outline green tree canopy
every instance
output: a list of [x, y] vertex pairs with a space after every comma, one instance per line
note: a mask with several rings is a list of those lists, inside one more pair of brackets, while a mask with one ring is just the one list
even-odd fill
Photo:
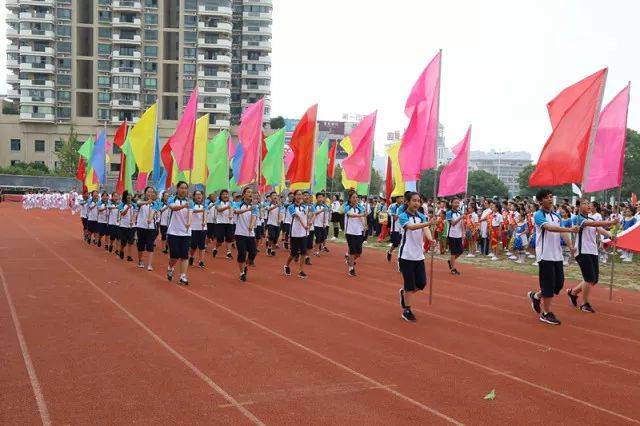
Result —
[[33, 162], [31, 163], [18, 163], [12, 166], [4, 168], [0, 168], [0, 174], [22, 175], [35, 176], [44, 176], [51, 175], [51, 173], [46, 165], [41, 163]]
[[272, 130], [280, 129], [285, 127], [285, 122], [283, 117], [281, 116], [276, 116], [278, 117], [271, 118], [270, 121], [270, 126]]
[[78, 150], [83, 142], [78, 140], [76, 132], [72, 125], [68, 138], [63, 144], [60, 150], [56, 153], [59, 161], [59, 167], [57, 173], [62, 176], [75, 176], [79, 157]]
[[627, 129], [626, 146], [625, 150], [624, 167], [622, 190], [622, 197], [627, 200], [633, 192], [639, 195], [640, 191], [640, 133], [637, 132], [631, 129]]
[[469, 171], [467, 195], [473, 195], [491, 197], [497, 196], [503, 198], [508, 198], [508, 187], [495, 175], [482, 170]]

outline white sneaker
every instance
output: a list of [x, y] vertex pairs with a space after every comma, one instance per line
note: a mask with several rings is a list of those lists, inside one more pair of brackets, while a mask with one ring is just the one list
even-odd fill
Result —
[[509, 251], [508, 250], [506, 254], [508, 257], [512, 256], [512, 253]]
[[143, 262], [139, 262], [138, 265], [139, 268], [144, 268], [145, 266]]
[[633, 262], [632, 261], [632, 259], [626, 258], [622, 259], [622, 262], [629, 263]]
[[528, 253], [527, 258], [532, 259], [533, 259], [537, 256], [530, 254], [529, 255]]
[[152, 265], [148, 265], [147, 268], [148, 271], [153, 271], [153, 269]]
[[492, 256], [491, 259], [491, 261], [497, 261], [498, 259], [498, 257], [494, 256]]
[[538, 262], [536, 262], [538, 261], [534, 262], [533, 261], [532, 266], [538, 266]]
[[475, 256], [474, 254], [470, 253], [465, 257], [470, 258], [474, 258]]
[[510, 255], [508, 258], [511, 260], [517, 260], [518, 258], [518, 257], [514, 255]]
[[334, 237], [331, 237], [331, 241], [335, 241], [336, 239], [335, 235]]

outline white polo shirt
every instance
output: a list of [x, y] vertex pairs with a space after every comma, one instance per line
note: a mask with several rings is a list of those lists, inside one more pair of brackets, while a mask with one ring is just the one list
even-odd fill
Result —
[[215, 208], [215, 202], [211, 202], [208, 198], [206, 201], [205, 199], [205, 209], [207, 210], [206, 217], [206, 223], [214, 224], [216, 221], [217, 210]]
[[190, 205], [190, 209], [192, 210], [192, 219], [190, 227], [191, 231], [202, 231], [207, 229], [206, 212], [207, 214], [204, 204], [200, 203], [196, 203], [192, 201]]
[[92, 198], [87, 204], [87, 217], [89, 221], [97, 221], [98, 214], [98, 210], [97, 203]]
[[544, 230], [545, 225], [549, 225], [560, 226], [561, 220], [560, 216], [555, 213], [545, 211], [540, 209], [534, 213], [534, 220], [536, 232], [536, 255], [537, 261], [545, 260], [548, 261], [563, 261], [563, 255], [561, 243], [561, 233], [555, 232], [549, 232]]
[[326, 219], [329, 215], [327, 207], [325, 204], [314, 204], [313, 209], [314, 213], [320, 212], [319, 214], [315, 216], [314, 221], [314, 228], [316, 227], [321, 228], [325, 226]]
[[455, 211], [449, 210], [446, 214], [446, 220], [449, 222], [448, 237], [453, 238], [462, 238], [463, 234], [463, 221], [459, 220], [454, 226], [451, 222], [461, 217], [462, 215], [460, 211]]
[[577, 249], [577, 255], [582, 254], [598, 255], [597, 233], [598, 227], [586, 226], [587, 222], [595, 220], [591, 217], [580, 214], [573, 219], [573, 224], [581, 227], [576, 237], [575, 245]]
[[109, 212], [108, 224], [111, 225], [118, 225], [120, 217], [119, 214], [118, 206], [114, 204], [110, 201], [107, 206], [107, 208]]
[[[480, 227], [481, 235], [482, 238], [487, 238], [488, 234], [487, 233], [488, 226], [488, 222], [489, 221], [485, 220], [481, 223]], [[484, 209], [481, 215], [481, 219], [486, 219], [492, 212], [493, 211], [490, 208]]]
[[119, 226], [123, 228], [132, 228], [132, 219], [134, 211], [134, 208], [132, 204], [125, 204], [121, 202], [118, 207], [120, 218]]
[[353, 207], [349, 204], [344, 205], [345, 219], [345, 234], [354, 235], [363, 235], [364, 228], [363, 227], [363, 218], [359, 217], [352, 217], [351, 214], [364, 214], [366, 208], [361, 204], [356, 205], [358, 206]]
[[289, 214], [291, 218], [291, 227], [290, 236], [295, 238], [306, 237], [308, 234], [306, 227], [308, 223], [307, 219], [308, 217], [308, 207], [304, 204], [297, 205], [294, 203], [289, 205], [288, 210]]
[[[267, 210], [267, 225], [278, 226], [279, 226], [279, 220], [281, 207], [278, 204], [277, 207], [271, 210]], [[268, 208], [272, 207], [274, 203], [268, 202], [269, 203], [265, 206]]]
[[[251, 237], [255, 237], [255, 226], [257, 226], [257, 222], [259, 213], [259, 207], [256, 205], [250, 205], [246, 204], [242, 201], [233, 203], [233, 210], [236, 211], [245, 209], [250, 208], [250, 210], [240, 214], [233, 214], [236, 218], [236, 222], [235, 235]], [[254, 228], [250, 228], [251, 220], [252, 216], [255, 217], [255, 223]]]
[[401, 259], [413, 261], [420, 261], [425, 259], [423, 241], [424, 241], [423, 234], [424, 229], [408, 230], [406, 225], [412, 225], [427, 222], [427, 218], [422, 214], [418, 212], [414, 215], [412, 215], [405, 211], [399, 216], [398, 220], [403, 230], [404, 230], [399, 251], [399, 258]]
[[[191, 229], [187, 228], [186, 224], [187, 224], [189, 212], [189, 208], [185, 208], [176, 211], [170, 210], [168, 224], [167, 234], [175, 236], [191, 236]], [[186, 198], [182, 199], [175, 197], [170, 198], [168, 203], [170, 207], [172, 206], [176, 207], [184, 205], [189, 206], [189, 202]]]
[[[216, 223], [221, 224], [228, 224], [232, 223], [232, 208], [220, 212], [216, 210]], [[224, 202], [219, 199], [215, 202], [215, 209], [223, 208], [231, 205], [230, 201]]]
[[136, 219], [136, 227], [144, 229], [153, 229], [155, 226], [153, 219], [149, 224], [149, 217], [153, 215], [153, 211], [152, 204], [147, 204], [143, 205], [138, 205], [138, 213]]
[[293, 203], [289, 204], [286, 204], [284, 205], [285, 209], [285, 213], [283, 221], [283, 223], [287, 224], [291, 224], [292, 222], [292, 217], [289, 209], [289, 207], [295, 204]]
[[168, 206], [168, 204], [163, 204], [160, 210], [160, 225], [163, 226], [168, 226], [169, 214], [170, 216], [171, 211]]
[[108, 205], [108, 201], [103, 203], [104, 202], [100, 201], [99, 200], [97, 209], [98, 211], [98, 215], [97, 219], [98, 223], [108, 223], [109, 211], [107, 207]]

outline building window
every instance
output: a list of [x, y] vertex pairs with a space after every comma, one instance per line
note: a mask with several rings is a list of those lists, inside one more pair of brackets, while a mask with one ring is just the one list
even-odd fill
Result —
[[71, 43], [69, 42], [57, 42], [57, 51], [60, 53], [70, 53], [71, 51]]
[[57, 117], [63, 119], [69, 119], [71, 115], [71, 108], [69, 107], [58, 107], [57, 110]]
[[194, 48], [184, 48], [184, 57], [187, 58], [195, 58], [196, 56], [196, 49]]
[[11, 160], [10, 165], [12, 166], [16, 166], [16, 165], [21, 163], [21, 161], [19, 160]]
[[67, 20], [71, 19], [71, 9], [59, 8], [56, 10], [56, 15], [58, 19], [67, 19]]
[[157, 79], [155, 78], [145, 78], [144, 80], [144, 84], [145, 88], [154, 89], [157, 87]]
[[157, 46], [145, 46], [144, 49], [144, 55], [147, 56], [157, 57], [157, 54], [158, 50]]
[[71, 26], [65, 25], [57, 25], [56, 28], [56, 33], [58, 36], [71, 37]]
[[105, 109], [99, 108], [98, 111], [98, 119], [103, 120], [109, 120], [110, 118], [110, 111], [109, 109]]
[[197, 0], [185, 0], [184, 5], [185, 10], [196, 10], [197, 6]]
[[193, 90], [193, 89], [195, 86], [195, 80], [183, 80], [183, 89], [184, 91], [188, 91]]
[[110, 71], [111, 67], [111, 61], [105, 60], [98, 60], [98, 71]]
[[55, 140], [54, 143], [54, 148], [55, 152], [60, 152], [64, 144], [64, 141], [62, 140]]
[[156, 30], [145, 30], [144, 33], [144, 37], [145, 41], [157, 41], [158, 39], [158, 31]]
[[68, 86], [71, 84], [71, 76], [68, 74], [57, 74], [56, 78], [57, 84], [61, 85]]
[[98, 37], [101, 38], [110, 39], [112, 36], [112, 32], [111, 28], [103, 27], [99, 27], [98, 30]]
[[197, 17], [194, 15], [184, 15], [184, 26], [187, 27], [196, 27], [197, 25]]
[[120, 170], [120, 163], [110, 163], [110, 171], [113, 172], [119, 172]]
[[34, 146], [35, 150], [35, 152], [44, 152], [45, 150], [45, 141], [43, 140], [35, 140]]
[[109, 92], [98, 92], [98, 102], [101, 103], [109, 103], [111, 100], [111, 93]]
[[153, 72], [153, 73], [157, 72], [157, 63], [155, 62], [151, 62], [145, 61], [144, 64], [144, 68], [145, 72]]
[[196, 69], [196, 65], [194, 64], [184, 64], [184, 74], [187, 75], [195, 75]]
[[69, 58], [59, 58], [58, 61], [58, 68], [60, 69], [71, 70], [71, 59]]
[[70, 91], [63, 91], [61, 90], [57, 92], [57, 97], [58, 101], [70, 101]]
[[111, 0], [98, 0], [98, 4], [104, 6], [110, 6], [112, 4]]
[[158, 22], [158, 15], [154, 13], [145, 13], [144, 16], [144, 20], [145, 24], [157, 24]]
[[110, 82], [110, 77], [106, 76], [98, 76], [98, 86], [101, 87], [110, 87], [111, 83]]
[[144, 6], [146, 7], [153, 8], [157, 8], [158, 6], [158, 1], [156, 0], [145, 0], [144, 2]]
[[19, 139], [11, 139], [10, 142], [10, 147], [11, 151], [20, 151], [21, 149], [21, 140]]
[[110, 55], [111, 53], [111, 45], [109, 44], [98, 43], [98, 54], [101, 55]]
[[196, 32], [186, 31], [184, 33], [184, 42], [191, 43], [195, 43], [197, 39], [197, 34]]
[[98, 21], [104, 23], [110, 23], [111, 21], [111, 12], [109, 11], [99, 10], [98, 13]]

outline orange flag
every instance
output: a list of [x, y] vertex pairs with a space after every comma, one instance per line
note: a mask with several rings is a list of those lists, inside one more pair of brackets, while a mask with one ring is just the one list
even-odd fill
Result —
[[294, 154], [294, 158], [287, 171], [286, 178], [290, 183], [290, 189], [303, 189], [311, 187], [313, 159], [314, 155], [315, 135], [317, 111], [317, 103], [308, 109], [300, 121], [296, 126], [289, 145]]
[[595, 135], [597, 120], [607, 75], [606, 67], [565, 89], [547, 105], [549, 115], [553, 130], [542, 151], [534, 172], [530, 176], [529, 183], [530, 187], [552, 186], [582, 182], [586, 160]]

